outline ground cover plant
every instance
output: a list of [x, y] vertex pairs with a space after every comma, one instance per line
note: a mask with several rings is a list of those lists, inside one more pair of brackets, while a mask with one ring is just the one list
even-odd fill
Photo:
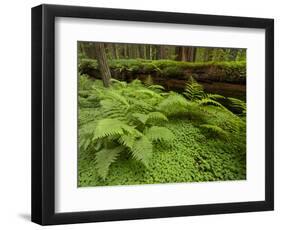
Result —
[[[245, 62], [243, 50], [221, 51], [220, 55], [236, 54], [235, 60], [217, 60], [195, 61], [177, 60], [177, 55], [170, 51], [169, 59], [122, 59], [109, 56], [114, 54], [108, 48], [114, 48], [113, 44], [106, 46], [102, 43], [92, 43], [96, 58], [89, 58], [85, 49], [92, 46], [88, 43], [80, 43], [80, 49], [78, 67], [79, 71], [78, 104], [78, 140], [79, 144], [78, 159], [78, 186], [132, 185], [143, 184], [213, 181], [238, 180], [246, 179], [246, 102], [237, 98], [206, 92], [203, 85], [199, 82], [200, 78], [198, 69], [205, 69], [205, 74], [210, 73], [210, 69], [218, 73], [217, 67], [223, 69], [215, 80], [224, 81], [222, 75], [227, 75], [226, 80], [237, 79], [238, 75], [244, 80], [235, 82], [245, 84]], [[156, 83], [155, 79], [161, 77], [170, 79], [179, 76], [183, 79], [184, 83], [180, 90], [170, 90], [163, 84]], [[212, 58], [217, 57], [218, 50], [214, 50]], [[119, 44], [117, 51], [121, 52], [121, 48], [127, 47]], [[199, 49], [198, 55], [206, 58]], [[234, 77], [228, 73], [239, 73]], [[122, 77], [115, 78], [118, 74]], [[213, 81], [214, 75], [210, 74]]]

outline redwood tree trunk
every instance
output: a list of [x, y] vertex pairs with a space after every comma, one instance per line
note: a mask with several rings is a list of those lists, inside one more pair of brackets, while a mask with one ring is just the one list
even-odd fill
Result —
[[195, 58], [196, 52], [196, 48], [194, 47], [191, 47], [187, 48], [187, 61], [192, 62], [194, 62], [196, 57]]
[[110, 69], [108, 64], [106, 55], [105, 50], [104, 44], [102, 43], [95, 43], [95, 48], [97, 59], [98, 64], [98, 68], [101, 74], [102, 80], [105, 87], [109, 87], [110, 83], [111, 76]]

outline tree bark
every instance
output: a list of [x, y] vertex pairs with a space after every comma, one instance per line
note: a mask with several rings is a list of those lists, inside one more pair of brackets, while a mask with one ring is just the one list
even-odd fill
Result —
[[187, 56], [186, 61], [193, 62], [195, 61], [196, 48], [192, 47], [188, 47], [190, 48], [187, 48]]
[[149, 59], [152, 60], [153, 58], [153, 54], [152, 45], [149, 45]]
[[107, 87], [111, 86], [110, 85], [110, 81], [111, 77], [110, 69], [108, 64], [106, 55], [105, 50], [104, 44], [102, 43], [95, 43], [95, 48], [97, 59], [98, 64], [98, 68], [100, 72], [104, 86]]
[[139, 48], [140, 58], [145, 59], [146, 59], [146, 49], [145, 45], [139, 45]]
[[113, 44], [113, 51], [115, 59], [119, 59], [118, 49], [118, 45], [117, 44]]
[[181, 61], [187, 61], [187, 49], [186, 47], [178, 46], [180, 47], [176, 47], [176, 53], [177, 55], [176, 60]]
[[159, 59], [164, 59], [165, 57], [165, 47], [163, 45], [159, 45], [157, 46], [156, 47], [156, 57], [159, 61]]

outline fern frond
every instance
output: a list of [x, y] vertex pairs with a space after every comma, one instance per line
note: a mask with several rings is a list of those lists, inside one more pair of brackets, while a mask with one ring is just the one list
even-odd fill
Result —
[[145, 95], [150, 97], [161, 98], [161, 95], [151, 90], [147, 89], [139, 89], [141, 90], [136, 90], [135, 93]]
[[121, 95], [119, 91], [108, 90], [104, 95], [104, 99], [109, 99], [116, 103], [119, 103], [126, 106], [127, 107], [129, 107], [129, 104], [127, 100], [124, 96]]
[[214, 137], [218, 137], [223, 138], [227, 140], [228, 138], [228, 133], [218, 126], [209, 124], [203, 124], [199, 126], [205, 130], [205, 131], [209, 133]]
[[147, 124], [146, 123], [149, 117], [148, 115], [140, 113], [134, 113], [131, 115], [143, 124]]
[[85, 74], [81, 75], [79, 77], [79, 91], [81, 91], [90, 90], [93, 84], [93, 81], [89, 79], [89, 76]]
[[156, 90], [159, 91], [157, 90], [161, 91], [166, 89], [162, 86], [160, 85], [151, 85], [147, 87], [152, 90]]
[[106, 177], [108, 173], [110, 165], [116, 160], [119, 154], [123, 151], [124, 151], [124, 147], [122, 146], [117, 146], [119, 147], [111, 148], [112, 149], [105, 148], [95, 153], [95, 164], [98, 174], [102, 179], [106, 179]]
[[133, 158], [134, 158], [142, 163], [147, 167], [152, 156], [153, 152], [153, 146], [151, 142], [146, 136], [139, 137], [141, 138], [136, 139], [131, 149], [131, 151]]
[[152, 121], [168, 121], [168, 119], [163, 113], [159, 112], [151, 112], [148, 114], [148, 120], [147, 118], [148, 123], [150, 121], [154, 122]]
[[120, 81], [116, 79], [111, 78], [113, 79], [109, 80], [112, 82], [115, 87], [115, 85], [121, 88], [123, 88], [127, 87], [127, 82], [123, 81]]
[[240, 112], [240, 114], [244, 116], [245, 114], [246, 116], [246, 107], [247, 107], [245, 102], [236, 98], [234, 98], [228, 97], [230, 98], [226, 98], [230, 101], [230, 105], [229, 106], [233, 109], [239, 112]]
[[142, 83], [139, 79], [136, 79], [134, 80], [130, 83], [129, 84], [130, 86], [135, 88], [136, 87], [137, 88], [141, 86], [142, 87], [143, 86]]
[[175, 93], [171, 94], [166, 98], [159, 103], [156, 109], [168, 116], [175, 115], [182, 113], [186, 110], [188, 103], [184, 97], [178, 94]]
[[94, 135], [94, 131], [96, 127], [96, 122], [95, 120], [91, 121], [89, 119], [86, 124], [82, 125], [79, 124], [79, 149], [81, 149], [85, 150], [89, 147], [92, 142], [92, 139]]
[[117, 119], [103, 119], [98, 121], [94, 134], [93, 140], [100, 139], [105, 137], [123, 135], [121, 134], [128, 133], [134, 133], [135, 131], [134, 127], [130, 126], [123, 122]]
[[101, 108], [101, 113], [103, 117], [108, 118], [113, 118], [125, 121], [128, 113], [128, 111], [130, 107], [125, 106], [127, 105], [121, 104], [119, 103], [110, 99], [105, 99], [100, 102]]
[[214, 100], [222, 99], [226, 98], [224, 96], [217, 94], [207, 94], [206, 97]]
[[138, 113], [134, 113], [131, 115], [143, 124], [152, 123], [162, 121], [168, 121], [168, 119], [163, 113], [159, 112], [151, 112], [147, 114]]
[[205, 93], [203, 87], [203, 86], [198, 83], [197, 82], [193, 77], [190, 77], [190, 78], [186, 84], [185, 91], [183, 94], [190, 100], [197, 100], [205, 97]]
[[155, 108], [153, 106], [144, 100], [140, 100], [140, 99], [132, 97], [128, 97], [127, 99], [130, 104], [130, 111], [133, 111], [142, 113], [146, 113], [151, 111]]
[[227, 110], [222, 104], [212, 99], [208, 98], [204, 98], [200, 100], [199, 99], [198, 104], [201, 106], [210, 105], [219, 107], [225, 109], [223, 110]]
[[168, 142], [172, 141], [175, 137], [174, 135], [169, 129], [164, 127], [152, 126], [152, 127], [148, 129], [145, 133], [145, 135], [149, 140], [153, 141]]
[[118, 142], [124, 146], [130, 148], [128, 149], [132, 149], [136, 139], [136, 136], [132, 135], [121, 135], [119, 139], [118, 138]]

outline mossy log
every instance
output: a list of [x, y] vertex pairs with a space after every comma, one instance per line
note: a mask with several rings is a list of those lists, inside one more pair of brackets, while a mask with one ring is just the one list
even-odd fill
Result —
[[[130, 81], [133, 79], [145, 76], [150, 76], [154, 80], [160, 81], [159, 79], [166, 81], [167, 79], [182, 80], [188, 80], [190, 76], [200, 82], [212, 83], [213, 82], [220, 82], [238, 84], [246, 84], [246, 62], [208, 62], [200, 63], [165, 60], [158, 60], [126, 59], [120, 59], [118, 60], [109, 60], [109, 65], [112, 77], [116, 79]], [[101, 75], [97, 67], [97, 61], [90, 59], [84, 59], [79, 61], [79, 74], [87, 74], [94, 78], [100, 79]]]

